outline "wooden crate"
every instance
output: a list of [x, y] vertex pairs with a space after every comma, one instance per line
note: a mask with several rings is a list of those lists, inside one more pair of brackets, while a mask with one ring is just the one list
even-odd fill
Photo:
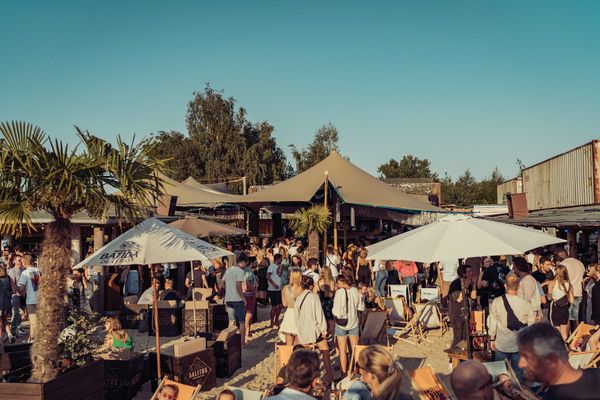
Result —
[[241, 368], [241, 356], [242, 352], [241, 347], [241, 334], [236, 334], [224, 341], [216, 341], [211, 343], [210, 346], [214, 349], [214, 353], [216, 361], [216, 365], [217, 377], [222, 378], [229, 377], [233, 375], [237, 369]]
[[135, 354], [130, 359], [124, 360], [104, 360], [104, 399], [109, 400], [128, 400], [134, 397], [141, 388], [144, 382], [143, 374], [144, 370], [144, 354]]
[[[166, 354], [161, 354], [161, 370], [162, 374], [178, 382], [193, 386], [200, 386], [200, 391], [208, 391], [215, 387], [216, 377], [214, 351], [211, 347], [182, 357], [176, 357]], [[159, 379], [156, 375], [157, 371], [156, 364], [156, 352], [149, 355], [151, 375], [153, 379]]]
[[209, 332], [219, 332], [229, 327], [229, 319], [227, 313], [225, 304], [209, 304]]
[[195, 336], [196, 327], [198, 333], [209, 332], [209, 304], [205, 301], [198, 301], [196, 304], [196, 326], [194, 323], [194, 315], [193, 304], [190, 302], [186, 303], [186, 307], [182, 308], [183, 330], [183, 336]]
[[95, 400], [103, 398], [104, 386], [104, 374], [103, 361], [99, 360], [69, 372], [43, 384], [31, 383], [0, 383], [0, 399], [21, 400]]
[[119, 314], [119, 320], [121, 324], [124, 329], [138, 329], [140, 322], [146, 317], [145, 314], [148, 310], [149, 306], [145, 304], [126, 304], [121, 307]]
[[[182, 307], [173, 307], [171, 308], [159, 308], [158, 313], [159, 335], [162, 337], [174, 337], [182, 335]], [[150, 309], [149, 336], [155, 336], [153, 309]]]

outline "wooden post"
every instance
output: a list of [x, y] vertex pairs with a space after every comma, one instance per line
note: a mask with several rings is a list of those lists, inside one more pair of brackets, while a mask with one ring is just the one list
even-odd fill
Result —
[[94, 251], [98, 251], [100, 248], [104, 246], [104, 228], [102, 227], [94, 227], [93, 230], [93, 235]]
[[[327, 265], [327, 228], [326, 228], [323, 234], [323, 261], [322, 265], [324, 266]], [[324, 192], [324, 206], [328, 211], [328, 171], [325, 171]]]
[[567, 243], [569, 252], [569, 256], [577, 258], [578, 254], [577, 253], [577, 240], [576, 242], [577, 234], [577, 230], [574, 228], [568, 228], [567, 233]]
[[154, 278], [155, 276], [155, 265], [150, 265], [151, 278], [151, 282], [153, 289], [153, 305], [154, 309], [153, 313], [154, 319], [153, 323], [154, 323], [156, 343], [157, 370], [157, 375], [159, 379], [162, 379], [161, 369], [160, 350], [159, 326], [158, 319], [158, 306], [157, 291], [158, 289]]
[[334, 251], [337, 255], [338, 247], [338, 229], [337, 225], [338, 213], [338, 201], [337, 196], [334, 195], [334, 214], [333, 227], [334, 239], [333, 237], [334, 243]]

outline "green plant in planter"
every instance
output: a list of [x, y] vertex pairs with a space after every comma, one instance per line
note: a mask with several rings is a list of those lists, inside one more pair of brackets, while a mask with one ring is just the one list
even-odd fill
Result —
[[104, 339], [103, 332], [102, 321], [98, 314], [94, 313], [88, 313], [78, 310], [71, 310], [67, 317], [68, 326], [63, 330], [59, 338], [59, 347], [60, 357], [58, 366], [61, 373], [66, 372], [71, 369], [85, 365], [97, 359], [101, 351]]

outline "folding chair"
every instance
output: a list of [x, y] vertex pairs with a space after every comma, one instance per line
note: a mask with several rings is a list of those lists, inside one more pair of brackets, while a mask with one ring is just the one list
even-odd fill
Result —
[[566, 342], [570, 350], [578, 351], [578, 343], [584, 336], [590, 336], [594, 330], [596, 330], [600, 328], [598, 325], [592, 325], [581, 322], [567, 339]]
[[[277, 382], [277, 379], [283, 367], [285, 367], [289, 361], [293, 352], [295, 345], [285, 345], [275, 344], [275, 368], [274, 372], [275, 376], [275, 382]], [[304, 347], [311, 350], [315, 350], [317, 346], [311, 345], [304, 345]]]
[[[431, 340], [426, 339], [423, 327], [423, 322], [421, 319], [422, 312], [426, 307], [422, 307], [414, 313], [410, 319], [406, 320], [396, 320], [392, 321], [391, 325], [393, 329], [398, 330], [393, 336], [396, 339], [405, 341], [408, 343], [415, 345], [420, 345], [422, 341], [426, 341], [433, 343]], [[412, 341], [404, 337], [405, 335], [415, 340]]]
[[[352, 353], [350, 365], [348, 371], [348, 375], [351, 376], [356, 372], [355, 369], [360, 354], [364, 349], [368, 347], [368, 345], [357, 345], [352, 348]], [[391, 346], [390, 347], [388, 343], [388, 346], [386, 347], [388, 351], [392, 354], [393, 350]]]
[[429, 365], [424, 367], [416, 369], [410, 373], [411, 384], [419, 399], [426, 400], [441, 398], [448, 399], [452, 398], [449, 391], [435, 373], [433, 367]]
[[374, 341], [377, 341], [381, 334], [384, 328], [388, 318], [388, 312], [384, 310], [383, 311], [377, 310], [368, 310], [362, 327], [359, 339], [359, 343], [363, 344], [367, 344]]
[[150, 400], [159, 400], [159, 394], [163, 389], [164, 385], [176, 386], [178, 390], [177, 400], [194, 400], [200, 391], [200, 386], [195, 387], [170, 380], [166, 378], [163, 378], [154, 394]]
[[580, 369], [595, 368], [599, 360], [600, 356], [600, 352], [596, 351], [586, 351], [578, 352], [580, 351], [569, 352], [569, 362], [574, 369]]
[[446, 320], [442, 316], [439, 306], [438, 302], [433, 300], [428, 302], [424, 305], [419, 305], [415, 304], [415, 307], [417, 310], [422, 307], [422, 310], [420, 310], [420, 314], [419, 321], [422, 324], [425, 335], [429, 329], [440, 329], [440, 337], [443, 337], [444, 333], [448, 330], [448, 326]]

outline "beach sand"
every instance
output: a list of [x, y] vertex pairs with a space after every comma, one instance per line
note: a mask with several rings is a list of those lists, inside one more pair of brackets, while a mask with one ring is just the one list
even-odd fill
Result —
[[[256, 391], [263, 392], [275, 383], [275, 357], [274, 352], [276, 340], [276, 331], [268, 328], [269, 308], [258, 308], [259, 323], [253, 324], [253, 337], [250, 343], [242, 350], [242, 366], [231, 378], [223, 379], [217, 379], [215, 388], [207, 392], [200, 393], [197, 399], [214, 399], [220, 391], [228, 387], [240, 387]], [[431, 342], [424, 342], [419, 346], [400, 340], [396, 340], [390, 337], [390, 344], [393, 348], [394, 356], [399, 357], [405, 370], [409, 372], [421, 366], [431, 365], [448, 387], [449, 361], [448, 357], [444, 350], [452, 339], [452, 332], [447, 332], [441, 338], [439, 330], [431, 330], [427, 337]], [[151, 351], [155, 350], [154, 337], [149, 337], [145, 334], [136, 333], [135, 341], [136, 345], [136, 351]], [[147, 383], [134, 399], [138, 400], [149, 400], [152, 396], [149, 383]], [[161, 338], [161, 348], [168, 352], [168, 348], [177, 342], [183, 341], [183, 338]], [[334, 357], [334, 367], [336, 376], [338, 376], [337, 357]], [[409, 383], [406, 379], [402, 385], [405, 391], [409, 390]]]

